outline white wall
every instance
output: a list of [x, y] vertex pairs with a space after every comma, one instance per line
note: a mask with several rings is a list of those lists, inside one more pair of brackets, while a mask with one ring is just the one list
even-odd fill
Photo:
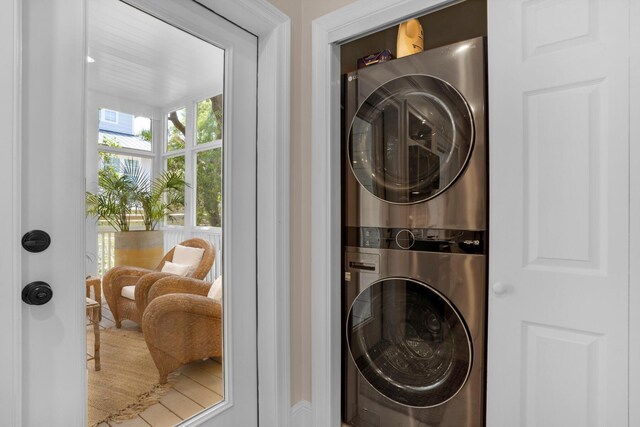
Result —
[[292, 29], [291, 101], [291, 287], [291, 402], [311, 401], [311, 241], [311, 76], [311, 22], [315, 19], [349, 4], [355, 0], [268, 0], [290, 17]]

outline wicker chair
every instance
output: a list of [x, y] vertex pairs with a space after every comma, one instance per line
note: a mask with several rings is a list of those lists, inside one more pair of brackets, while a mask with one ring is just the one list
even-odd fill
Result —
[[[140, 324], [144, 310], [147, 305], [149, 289], [158, 280], [168, 276], [177, 277], [171, 273], [160, 272], [165, 262], [173, 259], [174, 247], [163, 258], [155, 270], [150, 270], [138, 267], [122, 266], [114, 267], [107, 272], [103, 278], [103, 292], [114, 318], [117, 328], [121, 328], [121, 321], [128, 319]], [[199, 265], [188, 277], [198, 279], [203, 279], [211, 269], [215, 258], [215, 248], [208, 242], [199, 238], [192, 238], [180, 243], [179, 245], [205, 249]], [[122, 296], [122, 288], [135, 284], [135, 301]]]
[[220, 302], [207, 297], [211, 284], [200, 280], [175, 276], [162, 279], [156, 282], [149, 292], [149, 303], [143, 315], [142, 324], [143, 334], [151, 355], [159, 372], [159, 381], [162, 385], [167, 382], [167, 375], [187, 363], [212, 357], [222, 357], [222, 308]]

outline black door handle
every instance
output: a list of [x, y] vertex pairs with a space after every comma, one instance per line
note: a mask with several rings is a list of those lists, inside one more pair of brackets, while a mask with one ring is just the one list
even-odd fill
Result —
[[22, 240], [22, 244], [23, 248], [29, 252], [36, 253], [41, 252], [47, 249], [51, 243], [51, 239], [48, 233], [44, 231], [40, 230], [33, 230], [24, 234]]
[[22, 293], [22, 299], [26, 304], [33, 305], [42, 305], [47, 303], [52, 299], [53, 293], [51, 286], [45, 282], [40, 281], [36, 281], [30, 283], [23, 288]]

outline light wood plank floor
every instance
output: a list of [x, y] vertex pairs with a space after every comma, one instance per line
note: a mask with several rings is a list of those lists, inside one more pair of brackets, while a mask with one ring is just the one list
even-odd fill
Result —
[[[218, 403], [223, 400], [224, 386], [222, 365], [219, 361], [209, 360], [194, 362], [185, 366], [180, 370], [180, 374], [172, 389], [160, 399], [159, 403], [155, 404], [139, 414], [136, 418], [119, 423], [102, 423], [97, 427], [170, 427], [175, 426], [205, 409]], [[114, 328], [116, 324], [105, 300], [102, 310], [101, 328]], [[122, 324], [122, 329], [140, 330], [139, 326], [133, 322], [125, 320]], [[92, 368], [93, 362], [89, 362], [89, 367]]]

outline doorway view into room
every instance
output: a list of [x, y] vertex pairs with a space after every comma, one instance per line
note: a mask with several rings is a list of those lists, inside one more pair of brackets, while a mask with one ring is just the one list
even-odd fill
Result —
[[86, 295], [87, 329], [88, 426], [164, 426], [177, 424], [224, 400], [222, 241], [223, 207], [223, 126], [224, 50], [210, 44], [118, 0], [88, 0], [87, 100], [86, 105], [87, 260]]

